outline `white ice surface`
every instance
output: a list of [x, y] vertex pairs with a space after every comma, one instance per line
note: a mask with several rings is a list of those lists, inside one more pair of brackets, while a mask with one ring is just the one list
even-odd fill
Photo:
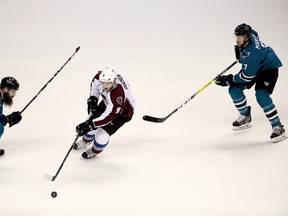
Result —
[[[253, 126], [250, 130], [235, 132], [231, 130], [231, 123], [238, 115], [225, 89], [212, 84], [163, 124], [155, 124], [143, 121], [142, 116], [146, 114], [163, 117], [172, 111], [234, 61], [234, 43], [233, 30], [239, 23], [246, 22], [258, 31], [262, 40], [272, 46], [284, 64], [280, 71], [280, 75], [273, 97], [283, 123], [288, 128], [287, 84], [288, 80], [287, 38], [288, 4], [286, 0], [263, 1], [207, 0], [118, 0], [69, 0], [24, 0], [0, 0], [0, 78], [10, 75], [17, 78], [21, 85], [12, 108], [4, 108], [4, 113], [8, 114], [15, 110], [21, 110], [64, 63], [79, 45], [80, 51], [25, 111], [21, 123], [11, 128], [7, 127], [1, 139], [0, 147], [6, 149], [6, 155], [0, 158], [0, 216], [64, 216], [68, 215], [139, 216], [288, 216], [288, 171], [288, 140], [273, 145], [270, 140], [271, 128], [255, 99], [253, 90], [247, 92], [248, 103], [252, 106]], [[132, 85], [137, 101], [137, 109], [133, 120], [112, 137], [109, 145], [98, 158], [91, 160], [81, 159], [82, 150], [70, 154], [56, 181], [50, 182], [43, 177], [45, 173], [54, 175], [75, 138], [75, 126], [86, 119], [86, 101], [89, 91], [89, 84], [94, 74], [105, 66], [111, 66], [124, 73]], [[228, 72], [237, 73], [240, 68], [239, 64]], [[53, 191], [58, 191], [58, 197], [54, 199], [49, 195]]]

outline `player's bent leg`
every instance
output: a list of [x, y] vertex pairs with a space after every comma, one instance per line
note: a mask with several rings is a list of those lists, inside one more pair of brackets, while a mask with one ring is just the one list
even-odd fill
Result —
[[271, 125], [272, 129], [272, 133], [270, 137], [273, 142], [279, 142], [287, 138], [284, 127], [281, 123], [276, 107], [272, 100], [270, 96], [270, 92], [268, 90], [264, 89], [258, 89], [256, 92], [256, 98], [258, 103], [261, 107]]
[[256, 91], [256, 98], [258, 103], [263, 110], [264, 113], [266, 117], [270, 123], [272, 127], [272, 128], [278, 125], [281, 125], [280, 119], [275, 105], [272, 100], [268, 91], [264, 89], [261, 89]]
[[232, 124], [233, 128], [231, 129], [236, 130], [240, 130], [249, 128], [252, 126], [251, 121], [252, 121], [251, 114], [251, 107], [249, 106], [247, 106], [247, 101], [246, 97], [243, 92], [245, 88], [244, 86], [230, 86], [229, 89], [229, 93], [232, 99], [234, 104], [238, 111], [240, 115], [239, 116]]
[[106, 146], [107, 146], [111, 136], [115, 133], [126, 123], [130, 121], [132, 117], [128, 118], [122, 117], [124, 116], [119, 115], [109, 124], [95, 130], [95, 135], [92, 148], [84, 152], [83, 151], [82, 157], [86, 159], [92, 158], [103, 151]]
[[89, 149], [87, 151], [83, 152], [82, 157], [85, 159], [89, 159], [94, 157], [103, 151], [108, 144], [109, 142], [110, 136], [104, 129], [100, 128], [98, 128], [95, 133], [95, 137], [93, 141], [93, 146]]

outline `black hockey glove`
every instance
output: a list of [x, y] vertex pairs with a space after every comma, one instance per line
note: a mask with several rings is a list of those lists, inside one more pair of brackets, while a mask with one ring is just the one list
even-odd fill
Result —
[[235, 82], [233, 80], [233, 75], [231, 74], [227, 75], [220, 76], [216, 79], [215, 83], [218, 85], [223, 86], [227, 86], [235, 84]]
[[16, 124], [18, 124], [21, 120], [22, 119], [21, 112], [17, 111], [15, 112], [14, 112], [7, 116], [7, 121], [9, 125], [9, 127], [11, 127]]
[[82, 123], [77, 126], [76, 127], [76, 131], [79, 136], [83, 136], [84, 135], [90, 131], [94, 130], [96, 129], [92, 121], [93, 120], [88, 120]]
[[87, 104], [88, 106], [87, 108], [88, 114], [93, 113], [95, 113], [97, 108], [98, 99], [94, 96], [90, 96], [87, 100]]
[[234, 46], [235, 56], [237, 61], [240, 62], [240, 49], [238, 45], [236, 45]]

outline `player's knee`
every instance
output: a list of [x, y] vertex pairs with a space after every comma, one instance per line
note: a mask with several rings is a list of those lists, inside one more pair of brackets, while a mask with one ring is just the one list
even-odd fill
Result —
[[243, 94], [244, 89], [241, 85], [241, 88], [240, 86], [236, 86], [230, 85], [228, 89], [228, 91], [231, 97], [233, 98], [237, 97], [235, 98], [242, 96]]
[[92, 151], [97, 154], [98, 154], [104, 150], [104, 149], [108, 144], [110, 137], [110, 136], [106, 131], [101, 128], [100, 128], [96, 130], [95, 137], [93, 142], [93, 146]]
[[263, 89], [259, 89], [261, 90], [257, 90], [255, 94], [256, 98], [256, 99], [258, 103], [261, 107], [264, 107], [272, 103], [272, 101], [270, 97], [270, 95], [268, 91]]
[[96, 130], [95, 136], [94, 140], [95, 139], [97, 143], [104, 144], [108, 143], [110, 138], [110, 136], [106, 131], [101, 128], [100, 128]]

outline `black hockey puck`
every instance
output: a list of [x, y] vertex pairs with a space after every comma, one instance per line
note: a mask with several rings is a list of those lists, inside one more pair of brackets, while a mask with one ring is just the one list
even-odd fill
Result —
[[52, 197], [55, 198], [57, 197], [57, 192], [53, 191], [51, 194]]

